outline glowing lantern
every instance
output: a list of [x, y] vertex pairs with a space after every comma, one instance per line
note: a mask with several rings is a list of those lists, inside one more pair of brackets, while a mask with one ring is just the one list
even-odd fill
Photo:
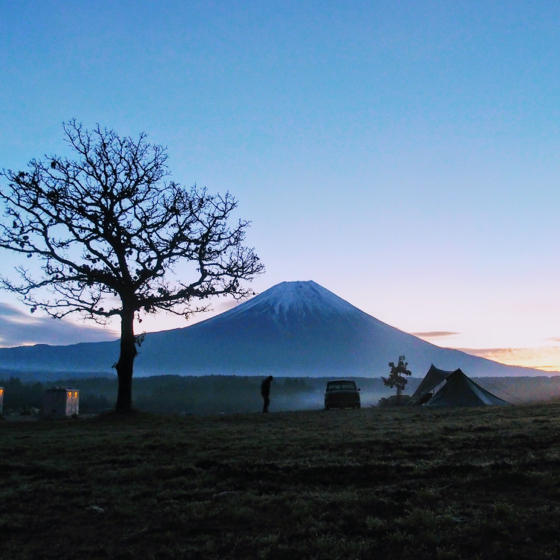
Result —
[[0, 415], [2, 414], [3, 410], [3, 403], [4, 389], [0, 387]]

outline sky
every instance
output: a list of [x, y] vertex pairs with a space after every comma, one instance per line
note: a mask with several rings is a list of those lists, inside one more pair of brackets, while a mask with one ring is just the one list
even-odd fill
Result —
[[[98, 124], [133, 137], [145, 130], [151, 142], [167, 146], [173, 179], [184, 185], [206, 186], [210, 192], [230, 192], [240, 201], [236, 217], [252, 221], [247, 238], [267, 268], [251, 285], [258, 293], [284, 280], [313, 280], [381, 321], [441, 346], [456, 348], [507, 363], [560, 371], [560, 188], [560, 3], [551, 1], [312, 1], [80, 1], [1, 1], [0, 36], [0, 168], [23, 169], [31, 158], [69, 154], [63, 139], [62, 122], [75, 118], [89, 129]], [[0, 346], [116, 338], [119, 325], [110, 325], [103, 331], [88, 322], [66, 323], [33, 315], [8, 292], [0, 292]], [[151, 331], [186, 326], [185, 320], [160, 313], [136, 328]], [[8, 275], [19, 258], [2, 250], [2, 273]], [[217, 301], [214, 312], [224, 311], [232, 302]]]

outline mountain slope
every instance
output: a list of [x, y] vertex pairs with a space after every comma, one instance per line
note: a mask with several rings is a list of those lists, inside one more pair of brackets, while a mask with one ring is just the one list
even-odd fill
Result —
[[[392, 327], [365, 313], [314, 282], [283, 282], [229, 311], [186, 328], [147, 334], [135, 364], [135, 372], [140, 375], [167, 374], [199, 375], [206, 374], [329, 376], [376, 376], [388, 374], [388, 361], [395, 361], [404, 353], [414, 376], [423, 376], [433, 362], [438, 368], [453, 370], [459, 367], [472, 376], [513, 375], [545, 375], [537, 370], [507, 366], [455, 350], [441, 348]], [[110, 366], [118, 359], [118, 342], [86, 343], [64, 347], [37, 346], [0, 349], [0, 368], [11, 368], [41, 370], [91, 371], [110, 372]]]

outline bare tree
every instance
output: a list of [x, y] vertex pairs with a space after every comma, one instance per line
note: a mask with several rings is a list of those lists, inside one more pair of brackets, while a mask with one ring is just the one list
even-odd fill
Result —
[[[114, 131], [97, 127], [91, 132], [73, 119], [63, 125], [65, 140], [77, 156], [75, 160], [45, 155], [46, 161], [30, 160], [27, 171], [1, 170], [0, 176], [8, 180], [8, 186], [0, 189], [0, 198], [5, 206], [5, 219], [0, 225], [0, 247], [40, 260], [42, 275], [37, 279], [23, 266], [16, 267], [20, 279], [18, 284], [5, 277], [0, 277], [0, 287], [16, 293], [34, 311], [39, 308], [57, 319], [76, 312], [103, 324], [116, 315], [121, 319], [120, 355], [116, 367], [119, 383], [116, 411], [131, 411], [133, 366], [137, 353], [134, 320], [141, 313], [153, 313], [162, 310], [185, 316], [207, 309], [203, 301], [212, 296], [225, 295], [241, 298], [253, 292], [239, 284], [243, 280], [250, 280], [265, 269], [252, 249], [242, 245], [249, 222], [240, 220], [233, 228], [227, 223], [238, 202], [229, 194], [212, 196], [204, 189], [194, 187], [187, 189], [170, 180], [165, 147], [149, 144], [144, 132], [136, 139], [121, 137]], [[174, 275], [176, 264], [185, 261], [191, 262], [190, 279], [186, 281]]]

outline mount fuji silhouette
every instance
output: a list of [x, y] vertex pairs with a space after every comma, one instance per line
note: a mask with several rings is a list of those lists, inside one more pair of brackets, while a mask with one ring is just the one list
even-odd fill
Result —
[[[460, 368], [471, 376], [512, 376], [545, 375], [540, 370], [504, 365], [455, 350], [438, 347], [379, 321], [312, 281], [304, 282], [283, 282], [226, 312], [188, 327], [147, 334], [135, 362], [135, 375], [179, 374], [184, 375], [243, 375], [379, 377], [388, 373], [388, 361], [395, 361], [404, 354], [414, 376], [423, 376], [432, 363], [444, 371]], [[50, 371], [74, 373], [82, 372], [108, 374], [115, 371], [110, 368], [118, 359], [119, 347], [118, 341], [60, 346], [41, 345], [0, 349], [0, 369], [33, 371], [37, 375]]]

